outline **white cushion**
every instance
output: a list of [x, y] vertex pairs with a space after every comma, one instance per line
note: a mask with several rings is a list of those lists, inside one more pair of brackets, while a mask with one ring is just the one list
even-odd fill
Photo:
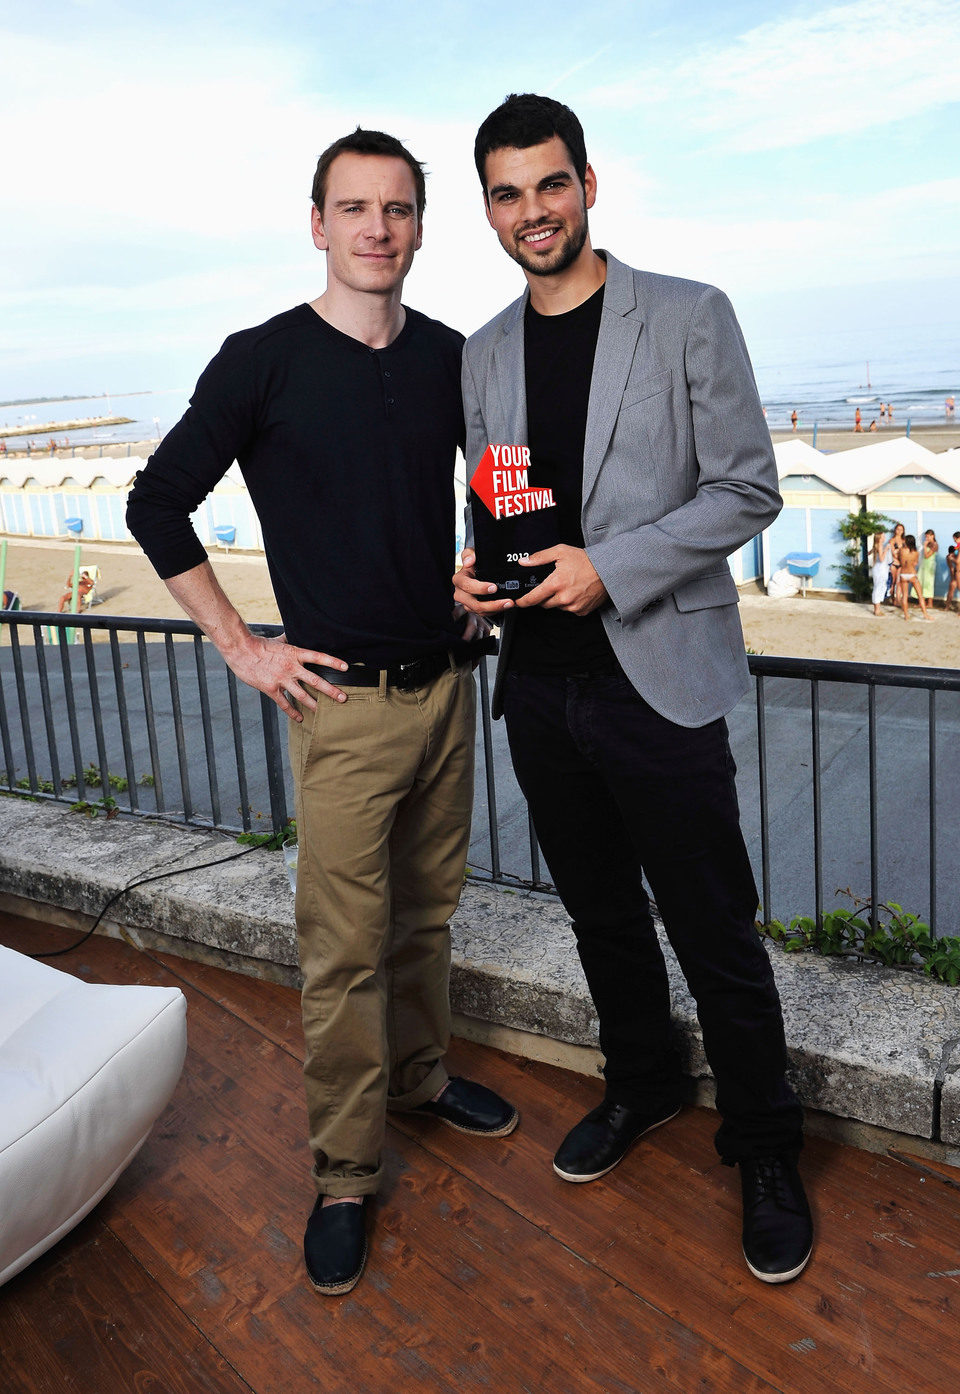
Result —
[[183, 1066], [186, 1047], [186, 1001], [179, 989], [132, 985], [90, 985], [52, 967], [0, 946], [0, 1285], [11, 1278], [77, 1224], [103, 1196], [138, 1151], [175, 1088]]

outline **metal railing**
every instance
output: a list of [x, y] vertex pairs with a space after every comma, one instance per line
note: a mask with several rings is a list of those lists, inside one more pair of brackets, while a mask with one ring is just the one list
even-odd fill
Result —
[[[292, 801], [279, 711], [269, 699], [238, 682], [191, 622], [89, 614], [71, 615], [0, 611], [0, 782], [37, 798], [97, 805], [108, 797], [120, 811], [231, 831], [279, 831], [286, 825]], [[945, 798], [954, 814], [960, 781], [960, 670], [871, 665], [750, 655], [756, 700], [741, 703], [728, 719], [738, 765], [744, 832], [760, 876], [763, 919], [813, 910], [819, 923], [826, 907], [826, 876], [852, 883], [874, 908], [884, 899], [923, 906], [935, 931], [943, 896], [944, 864], [959, 831], [940, 815]], [[502, 729], [490, 721], [487, 665], [480, 665], [481, 709], [477, 757], [478, 775], [470, 864], [495, 881], [549, 891], [532, 825], [512, 775]], [[279, 626], [254, 625], [256, 633], [277, 634]], [[957, 903], [956, 888], [949, 886], [946, 900]]]
[[[824, 684], [853, 686], [866, 691], [867, 821], [869, 840], [869, 892], [863, 887], [862, 898], [868, 898], [873, 928], [877, 926], [877, 907], [882, 897], [880, 885], [880, 828], [881, 794], [879, 773], [878, 694], [883, 691], [911, 691], [926, 694], [926, 793], [928, 917], [933, 933], [937, 934], [939, 807], [941, 797], [955, 808], [957, 771], [940, 769], [938, 742], [938, 694], [960, 694], [960, 669], [928, 668], [751, 655], [748, 662], [756, 685], [756, 696], [762, 897], [761, 914], [764, 921], [772, 918], [769, 759], [766, 680], [779, 678], [808, 685], [810, 708], [810, 764], [815, 920], [821, 925], [824, 911], [824, 775], [821, 698]], [[902, 817], [907, 838], [915, 834], [917, 791], [903, 790]], [[960, 751], [960, 741], [954, 739], [948, 748], [953, 761]], [[895, 788], [887, 793], [894, 801], [902, 797]], [[918, 720], [914, 716], [909, 723], [915, 728]], [[960, 864], [955, 852], [953, 866]], [[960, 703], [954, 704], [960, 716]]]
[[[96, 787], [127, 813], [173, 816], [182, 822], [240, 832], [259, 826], [281, 830], [289, 816], [278, 708], [268, 698], [239, 683], [194, 624], [186, 621], [20, 611], [0, 613], [0, 634], [10, 635], [0, 652], [0, 733], [6, 787], [67, 803], [86, 801]], [[280, 633], [279, 626], [251, 625], [255, 633]], [[94, 642], [99, 631], [107, 642]]]

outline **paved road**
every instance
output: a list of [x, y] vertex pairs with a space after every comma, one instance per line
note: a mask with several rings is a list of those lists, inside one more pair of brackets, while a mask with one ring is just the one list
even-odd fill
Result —
[[[116, 667], [108, 644], [94, 644], [94, 665], [107, 770], [123, 776], [155, 775], [154, 787], [135, 786], [133, 796], [142, 810], [181, 810], [188, 804], [199, 817], [237, 826], [245, 803], [254, 826], [269, 825], [270, 798], [259, 695], [241, 687], [237, 695], [239, 742], [235, 742], [225, 671], [214, 649], [204, 645], [214, 746], [214, 779], [205, 752], [196, 655], [191, 642], [150, 643], [139, 650], [134, 642], [117, 645]], [[930, 908], [929, 832], [930, 828], [928, 694], [918, 691], [882, 689], [878, 692], [879, 840], [879, 895], [926, 914]], [[807, 681], [765, 680], [770, 844], [770, 911], [779, 918], [813, 912], [815, 899], [810, 691]], [[824, 905], [841, 904], [834, 892], [847, 885], [862, 896], [870, 889], [867, 692], [850, 685], [822, 684], [820, 698]], [[51, 779], [56, 761], [61, 778], [79, 766], [100, 765], [87, 666], [82, 645], [70, 649], [69, 662], [76, 693], [76, 723], [72, 734], [58, 650], [45, 648], [52, 719], [45, 724], [36, 651], [23, 649], [23, 684], [17, 689], [8, 640], [0, 652], [5, 759], [12, 760], [14, 782], [28, 774], [21, 711], [26, 710], [38, 777]], [[960, 771], [960, 694], [940, 693], [936, 698], [937, 900], [939, 932], [960, 933], [957, 886]], [[521, 879], [531, 875], [527, 811], [510, 770], [502, 721], [492, 724], [491, 741], [501, 871]], [[739, 704], [729, 719], [745, 831], [758, 882], [762, 887], [756, 703], [752, 697]], [[483, 733], [478, 731], [478, 773], [470, 864], [485, 871], [493, 867], [482, 751]], [[175, 673], [183, 738], [179, 746], [173, 716], [171, 672]], [[156, 751], [151, 755], [145, 712], [152, 703], [157, 728]], [[130, 759], [125, 758], [120, 707], [126, 706]], [[289, 774], [285, 774], [287, 809], [293, 810]], [[114, 791], [119, 803], [131, 796]]]

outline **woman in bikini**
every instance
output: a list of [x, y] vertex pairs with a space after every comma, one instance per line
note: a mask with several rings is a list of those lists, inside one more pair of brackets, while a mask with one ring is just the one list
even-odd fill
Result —
[[899, 583], [900, 571], [900, 555], [905, 531], [903, 523], [896, 522], [890, 544], [891, 556], [890, 578], [892, 599], [894, 604], [900, 604], [900, 587]]
[[881, 606], [885, 597], [889, 580], [891, 548], [886, 541], [885, 534], [881, 532], [875, 535], [873, 545], [871, 570], [873, 615], [880, 618], [882, 614]]
[[925, 620], [931, 620], [931, 616], [928, 612], [917, 576], [918, 552], [915, 538], [911, 535], [905, 535], [900, 550], [900, 594], [904, 620], [908, 622], [910, 618], [908, 610], [909, 593], [911, 585], [915, 591], [922, 615]]

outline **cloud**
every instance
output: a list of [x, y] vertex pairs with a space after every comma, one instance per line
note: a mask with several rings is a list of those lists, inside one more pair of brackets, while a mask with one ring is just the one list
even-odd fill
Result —
[[703, 44], [692, 57], [641, 71], [592, 91], [588, 96], [596, 105], [627, 110], [649, 105], [662, 106], [683, 126], [745, 152], [805, 145], [820, 138], [857, 133], [960, 101], [960, 81], [954, 48], [960, 17], [958, 0], [893, 0], [882, 6], [859, 0], [810, 12], [804, 6], [791, 16], [757, 25], [725, 45]]
[[630, 161], [619, 161], [604, 154], [598, 161], [601, 188], [590, 220], [594, 246], [608, 246], [619, 258], [646, 268], [721, 285], [736, 298], [791, 289], [799, 296], [804, 287], [840, 286], [903, 278], [928, 279], [956, 274], [956, 228], [960, 223], [960, 178], [945, 178], [860, 195], [798, 195], [772, 202], [761, 189], [734, 217], [705, 208], [690, 216], [674, 215], [653, 207], [644, 190], [633, 187]]

